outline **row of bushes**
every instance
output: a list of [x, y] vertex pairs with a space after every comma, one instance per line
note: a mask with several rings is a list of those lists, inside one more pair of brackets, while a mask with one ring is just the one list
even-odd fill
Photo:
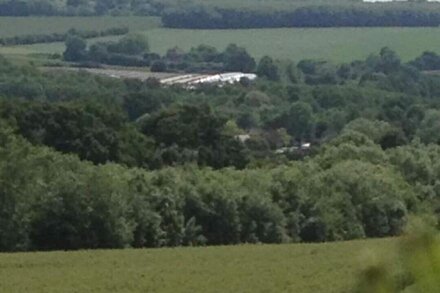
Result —
[[69, 35], [76, 35], [85, 39], [101, 37], [110, 36], [115, 36], [124, 35], [129, 32], [129, 27], [114, 27], [99, 31], [79, 31], [71, 28], [68, 32], [64, 33], [41, 34], [25, 35], [20, 35], [12, 37], [6, 37], [0, 38], [0, 45], [26, 45], [39, 43], [43, 43], [62, 42], [66, 41]]
[[186, 52], [177, 47], [168, 50], [164, 56], [149, 52], [149, 44], [147, 39], [144, 35], [138, 34], [128, 35], [117, 42], [99, 42], [88, 46], [86, 41], [78, 35], [73, 35], [66, 40], [66, 49], [63, 55], [66, 61], [81, 62], [127, 66], [151, 66], [151, 70], [155, 72], [173, 72], [177, 71], [198, 72], [209, 72], [230, 71], [253, 72], [256, 67], [255, 59], [251, 57], [245, 49], [234, 44], [230, 44], [223, 52], [219, 52], [215, 47], [201, 45]]

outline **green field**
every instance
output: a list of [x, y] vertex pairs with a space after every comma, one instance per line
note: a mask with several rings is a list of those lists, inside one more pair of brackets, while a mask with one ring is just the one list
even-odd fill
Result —
[[396, 240], [385, 239], [322, 244], [274, 245], [253, 245], [222, 247], [164, 249], [150, 250], [127, 250], [37, 253], [0, 254], [0, 292], [154, 292], [250, 292], [292, 292], [311, 293], [350, 292], [354, 285], [359, 270], [367, 264], [361, 260], [372, 250], [387, 254], [395, 246]]
[[[306, 5], [324, 5], [322, 4], [331, 5], [353, 5], [354, 1], [352, 0], [191, 0], [183, 2], [185, 3], [201, 4], [203, 5], [212, 7], [229, 8], [267, 9], [293, 9], [298, 7], [302, 7]], [[182, 0], [162, 0], [163, 3], [170, 6], [175, 5], [181, 4]], [[362, 0], [357, 0], [357, 2], [362, 3]]]
[[0, 37], [9, 37], [22, 35], [35, 34], [65, 33], [72, 28], [79, 30], [88, 30], [101, 31], [109, 28], [125, 26], [129, 27], [133, 31], [145, 30], [151, 28], [160, 26], [160, 19], [156, 17], [0, 17]]
[[382, 47], [387, 46], [397, 51], [403, 59], [408, 60], [420, 55], [424, 50], [432, 50], [440, 52], [440, 28], [345, 28], [297, 29], [288, 28], [282, 29], [223, 30], [192, 30], [158, 29], [147, 32], [153, 51], [164, 53], [169, 48], [177, 45], [185, 49], [200, 44], [206, 44], [215, 46], [222, 50], [230, 43], [235, 43], [247, 48], [252, 55], [259, 58], [265, 55], [270, 55], [276, 58], [298, 60], [310, 58], [317, 59], [331, 60], [337, 62], [366, 58], [369, 54], [378, 52]]
[[[213, 45], [223, 50], [229, 43], [236, 43], [247, 48], [254, 57], [259, 58], [267, 54], [277, 58], [299, 60], [308, 58], [330, 60], [336, 62], [345, 62], [364, 58], [370, 54], [378, 52], [382, 47], [387, 46], [397, 51], [404, 60], [409, 60], [419, 55], [424, 51], [429, 50], [440, 52], [440, 28], [332, 28], [310, 29], [263, 29], [241, 30], [185, 30], [158, 28], [144, 31], [150, 41], [150, 45], [153, 51], [163, 54], [167, 49], [177, 46], [185, 49], [202, 44]], [[39, 44], [27, 46], [0, 48], [0, 54], [60, 53], [64, 50], [64, 43], [54, 43], [50, 44]], [[116, 37], [110, 37], [98, 40], [112, 40]], [[88, 42], [97, 41], [96, 39]]]

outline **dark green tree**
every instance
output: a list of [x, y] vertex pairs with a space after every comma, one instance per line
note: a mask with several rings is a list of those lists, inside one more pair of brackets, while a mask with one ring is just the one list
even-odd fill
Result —
[[65, 42], [66, 48], [65, 52], [63, 54], [65, 60], [68, 61], [81, 61], [85, 59], [86, 55], [86, 51], [87, 45], [86, 41], [82, 38], [78, 36], [72, 35], [70, 35]]
[[306, 103], [302, 102], [296, 102], [291, 106], [286, 118], [287, 120], [287, 129], [295, 138], [299, 140], [303, 140], [307, 138], [311, 138], [313, 128], [314, 124], [314, 118], [313, 111], [310, 105]]
[[278, 81], [280, 78], [278, 70], [278, 68], [271, 57], [267, 56], [264, 56], [260, 61], [259, 63], [256, 71], [258, 76], [267, 78], [269, 80], [274, 81]]
[[255, 61], [244, 48], [240, 47], [235, 44], [230, 44], [226, 49], [223, 54], [223, 58], [224, 68], [225, 71], [229, 71], [254, 72], [256, 65]]

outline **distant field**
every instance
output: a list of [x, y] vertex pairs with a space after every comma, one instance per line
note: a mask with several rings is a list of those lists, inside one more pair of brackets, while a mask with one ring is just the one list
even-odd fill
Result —
[[162, 249], [154, 250], [130, 250], [5, 254], [0, 254], [0, 292], [31, 292], [35, 293], [66, 292], [192, 292], [238, 292], [242, 293], [267, 292], [335, 293], [348, 292], [353, 286], [360, 268], [366, 265], [362, 257], [367, 250], [373, 250], [386, 254], [396, 245], [394, 240], [386, 239], [323, 244], [277, 245], [253, 245], [222, 247]]
[[155, 17], [0, 17], [0, 37], [10, 37], [20, 35], [37, 34], [63, 33], [72, 28], [80, 30], [92, 30], [101, 31], [108, 28], [125, 26], [129, 27], [132, 31], [144, 30], [160, 26], [160, 19]]
[[223, 30], [191, 30], [157, 29], [147, 32], [153, 50], [161, 53], [176, 45], [185, 49], [201, 44], [209, 44], [221, 49], [225, 48], [229, 43], [236, 43], [247, 48], [252, 55], [258, 58], [267, 55], [282, 59], [300, 60], [309, 58], [331, 60], [336, 62], [347, 61], [364, 58], [372, 53], [378, 52], [382, 47], [387, 46], [397, 51], [402, 58], [406, 60], [412, 59], [426, 50], [432, 50], [440, 53], [440, 28], [340, 28], [298, 29], [288, 28], [284, 29]]
[[[215, 46], [220, 49], [224, 49], [229, 43], [236, 43], [247, 48], [253, 56], [259, 58], [267, 54], [277, 58], [299, 60], [308, 58], [330, 60], [336, 62], [345, 62], [364, 58], [370, 54], [378, 52], [382, 47], [387, 46], [397, 51], [404, 60], [409, 60], [419, 55], [424, 51], [429, 50], [440, 52], [440, 28], [339, 28], [299, 29], [295, 28], [275, 29], [229, 30], [183, 30], [158, 28], [156, 29], [144, 30], [150, 41], [150, 45], [153, 51], [163, 54], [168, 49], [175, 46], [185, 49], [202, 44], [207, 44]], [[64, 52], [64, 43], [53, 43], [51, 44], [40, 44], [28, 46], [0, 48], [0, 54], [58, 53]], [[110, 37], [99, 40], [112, 40], [116, 37]], [[89, 42], [97, 41], [96, 39]]]

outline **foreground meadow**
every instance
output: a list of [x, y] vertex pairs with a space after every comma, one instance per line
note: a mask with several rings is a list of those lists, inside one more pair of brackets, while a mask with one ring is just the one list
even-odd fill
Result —
[[0, 254], [0, 292], [187, 292], [314, 292], [348, 292], [352, 289], [360, 269], [365, 266], [365, 255], [372, 251], [385, 254], [392, 250], [397, 241], [390, 239], [321, 244], [265, 245], [252, 245], [221, 247], [138, 250], [92, 251], [35, 253]]

